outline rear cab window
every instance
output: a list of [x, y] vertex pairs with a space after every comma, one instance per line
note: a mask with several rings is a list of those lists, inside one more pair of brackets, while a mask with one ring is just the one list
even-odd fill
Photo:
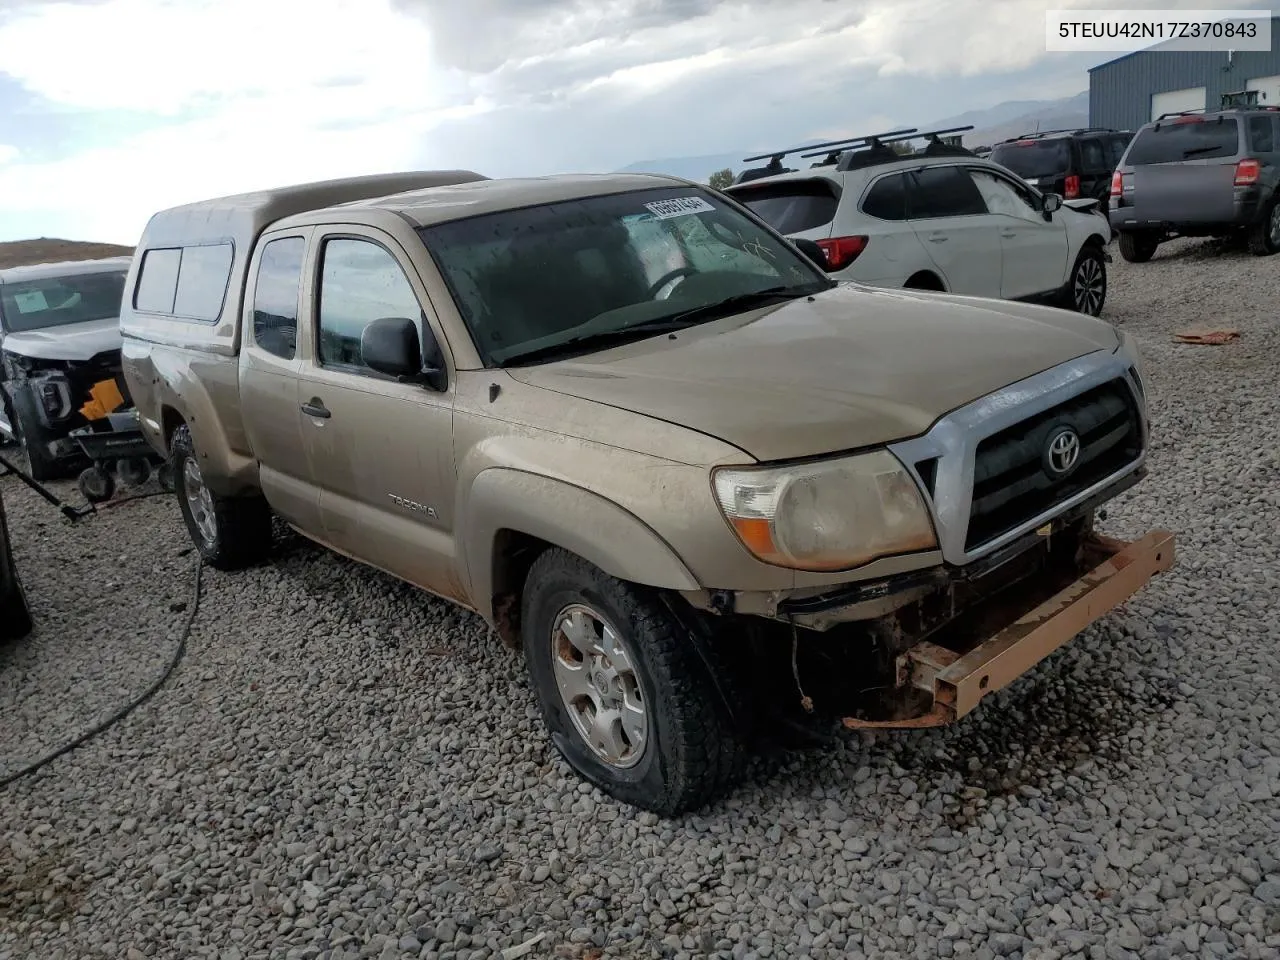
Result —
[[230, 242], [183, 247], [155, 248], [144, 251], [133, 297], [133, 306], [137, 311], [205, 322], [215, 322], [221, 314], [230, 277], [234, 251]]
[[1038, 140], [1023, 140], [997, 145], [988, 159], [1003, 166], [1023, 178], [1037, 179], [1066, 173], [1070, 167], [1071, 159], [1069, 143], [1064, 139], [1042, 139]]
[[1239, 149], [1239, 128], [1237, 119], [1233, 117], [1206, 118], [1194, 116], [1171, 120], [1143, 129], [1136, 136], [1126, 158], [1126, 164], [1135, 166], [1181, 162], [1189, 160], [1225, 158], [1235, 156]]
[[732, 191], [730, 195], [779, 232], [788, 235], [828, 226], [834, 220], [839, 202], [839, 195], [834, 184], [825, 178], [815, 178], [786, 181], [747, 187]]

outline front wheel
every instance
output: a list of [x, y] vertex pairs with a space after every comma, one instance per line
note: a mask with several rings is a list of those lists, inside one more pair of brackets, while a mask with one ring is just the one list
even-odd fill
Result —
[[1089, 246], [1081, 250], [1071, 272], [1066, 289], [1065, 306], [1077, 312], [1096, 317], [1100, 315], [1105, 301], [1107, 290], [1107, 278], [1105, 261], [1102, 252], [1098, 247]]
[[567, 551], [552, 549], [541, 555], [530, 569], [522, 605], [522, 642], [537, 699], [553, 745], [578, 774], [618, 800], [667, 817], [694, 810], [717, 798], [731, 784], [742, 750], [709, 671], [693, 649], [693, 641], [655, 594], [607, 575]]
[[271, 546], [271, 515], [265, 500], [259, 497], [224, 497], [216, 495], [208, 486], [188, 427], [182, 424], [175, 432], [171, 444], [175, 489], [182, 514], [192, 540], [205, 562], [217, 569], [232, 570], [248, 566], [265, 558]]

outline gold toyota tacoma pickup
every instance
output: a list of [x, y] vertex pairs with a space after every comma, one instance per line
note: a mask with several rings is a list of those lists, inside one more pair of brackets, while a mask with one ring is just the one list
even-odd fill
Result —
[[1133, 342], [1107, 323], [1063, 310], [935, 293], [878, 290], [828, 278], [816, 244], [788, 241], [730, 198], [677, 177], [613, 175], [494, 180], [463, 170], [333, 180], [202, 202], [156, 213], [144, 231], [127, 280], [121, 320], [125, 376], [150, 441], [174, 463], [179, 508], [205, 561], [228, 570], [266, 557], [273, 513], [316, 542], [477, 612], [505, 642], [521, 647], [552, 743], [580, 775], [622, 801], [668, 815], [705, 805], [728, 787], [748, 749], [776, 728], [921, 727], [958, 720], [1172, 564], [1173, 538], [1161, 530], [1127, 544], [1094, 533], [1095, 510], [1143, 476], [1148, 440], [1141, 362]]

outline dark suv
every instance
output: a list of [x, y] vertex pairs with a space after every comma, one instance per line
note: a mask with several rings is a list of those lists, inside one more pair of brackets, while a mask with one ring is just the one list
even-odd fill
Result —
[[1165, 115], [1139, 129], [1113, 176], [1109, 220], [1118, 237], [1121, 255], [1131, 263], [1150, 260], [1160, 243], [1176, 237], [1221, 237], [1243, 233], [1253, 254], [1270, 255], [1280, 250], [1280, 209], [1277, 205], [1277, 185], [1280, 180], [1280, 107], [1251, 107]]
[[1067, 199], [1098, 199], [1100, 211], [1106, 212], [1112, 174], [1132, 136], [1132, 132], [1101, 128], [1080, 128], [1031, 133], [996, 144], [992, 149], [989, 159], [1007, 168], [1045, 193], [1056, 193]]

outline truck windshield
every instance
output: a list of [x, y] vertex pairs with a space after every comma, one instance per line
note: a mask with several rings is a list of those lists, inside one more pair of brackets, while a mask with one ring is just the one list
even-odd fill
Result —
[[807, 295], [834, 284], [814, 263], [708, 190], [691, 186], [623, 192], [488, 214], [421, 228], [419, 232], [443, 275], [485, 363], [494, 367], [554, 356], [559, 345], [569, 352], [643, 337], [741, 311], [757, 297], [776, 299]]
[[1126, 165], [1133, 166], [1177, 162], [1192, 159], [1209, 159], [1234, 156], [1238, 150], [1239, 131], [1236, 119], [1221, 117], [1209, 120], [1194, 116], [1146, 128], [1138, 133], [1125, 160]]
[[123, 296], [126, 273], [122, 271], [39, 278], [0, 285], [0, 323], [8, 334], [118, 317]]
[[992, 151], [990, 159], [1021, 177], [1034, 179], [1065, 174], [1070, 166], [1069, 144], [1065, 139], [1016, 141], [998, 145]]

